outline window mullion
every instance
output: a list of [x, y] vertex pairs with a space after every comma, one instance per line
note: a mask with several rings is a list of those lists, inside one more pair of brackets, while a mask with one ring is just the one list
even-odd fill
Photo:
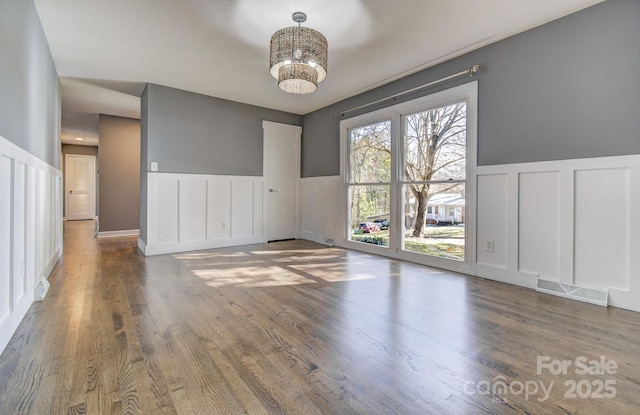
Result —
[[396, 253], [399, 252], [401, 237], [400, 233], [403, 226], [402, 215], [400, 215], [402, 202], [400, 197], [401, 187], [399, 183], [403, 176], [401, 171], [403, 164], [401, 156], [403, 153], [403, 129], [401, 121], [401, 114], [394, 112], [391, 117], [391, 184], [390, 192], [391, 196], [390, 211], [390, 218], [391, 225], [389, 231], [389, 248]]

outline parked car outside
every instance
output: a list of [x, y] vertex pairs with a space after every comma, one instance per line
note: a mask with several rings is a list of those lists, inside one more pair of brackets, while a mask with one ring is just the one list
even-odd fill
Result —
[[373, 222], [379, 226], [380, 230], [388, 230], [389, 228], [389, 220], [387, 219], [377, 219]]
[[359, 229], [364, 233], [369, 233], [376, 232], [380, 230], [380, 226], [378, 224], [371, 222], [363, 222], [358, 225], [358, 229]]

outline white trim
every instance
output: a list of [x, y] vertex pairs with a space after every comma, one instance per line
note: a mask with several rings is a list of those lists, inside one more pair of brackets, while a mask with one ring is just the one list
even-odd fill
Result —
[[608, 291], [609, 296], [608, 301], [609, 305], [615, 307], [622, 308], [638, 312], [640, 312], [640, 292], [635, 291], [635, 292], [616, 289], [614, 288], [609, 288]]
[[133, 229], [131, 230], [108, 231], [102, 231], [97, 233], [97, 238], [107, 238], [120, 237], [139, 236], [139, 229]]
[[[267, 242], [261, 237], [238, 237], [231, 240], [209, 241], [183, 242], [170, 244], [154, 245], [153, 246], [149, 245], [144, 246], [144, 251], [141, 249], [145, 256], [149, 256], [166, 254], [182, 252], [202, 250], [235, 246], [247, 245], [265, 243]], [[138, 246], [140, 249], [140, 240]]]
[[146, 245], [145, 241], [141, 238], [139, 237], [137, 240], [137, 246], [141, 253], [146, 256]]

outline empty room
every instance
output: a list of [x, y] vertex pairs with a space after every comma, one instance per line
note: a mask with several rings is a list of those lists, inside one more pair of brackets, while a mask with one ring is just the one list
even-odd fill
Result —
[[279, 1], [232, 0], [136, 1], [0, 0], [0, 414], [637, 414], [640, 407], [640, 243], [640, 4], [637, 0]]

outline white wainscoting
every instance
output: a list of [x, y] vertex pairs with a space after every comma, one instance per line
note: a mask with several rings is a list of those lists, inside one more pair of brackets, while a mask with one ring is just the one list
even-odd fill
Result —
[[147, 218], [147, 241], [140, 240], [138, 245], [145, 255], [151, 255], [265, 242], [263, 227], [263, 177], [205, 175], [197, 174], [151, 173], [147, 174], [147, 201], [148, 205]]
[[340, 234], [340, 230], [339, 226], [342, 213], [340, 210], [341, 191], [342, 189], [340, 176], [327, 176], [323, 177], [305, 178], [300, 180], [301, 198], [301, 217], [300, 238], [326, 244], [332, 244]]
[[0, 136], [0, 353], [4, 349], [34, 300], [36, 285], [48, 277], [62, 254], [62, 176], [61, 172]]
[[[609, 305], [640, 311], [640, 245], [640, 155], [596, 158], [477, 167], [478, 200], [477, 255], [476, 274], [483, 277], [534, 288], [537, 278], [588, 287], [609, 290]], [[494, 252], [486, 252], [486, 240], [494, 240]]]

